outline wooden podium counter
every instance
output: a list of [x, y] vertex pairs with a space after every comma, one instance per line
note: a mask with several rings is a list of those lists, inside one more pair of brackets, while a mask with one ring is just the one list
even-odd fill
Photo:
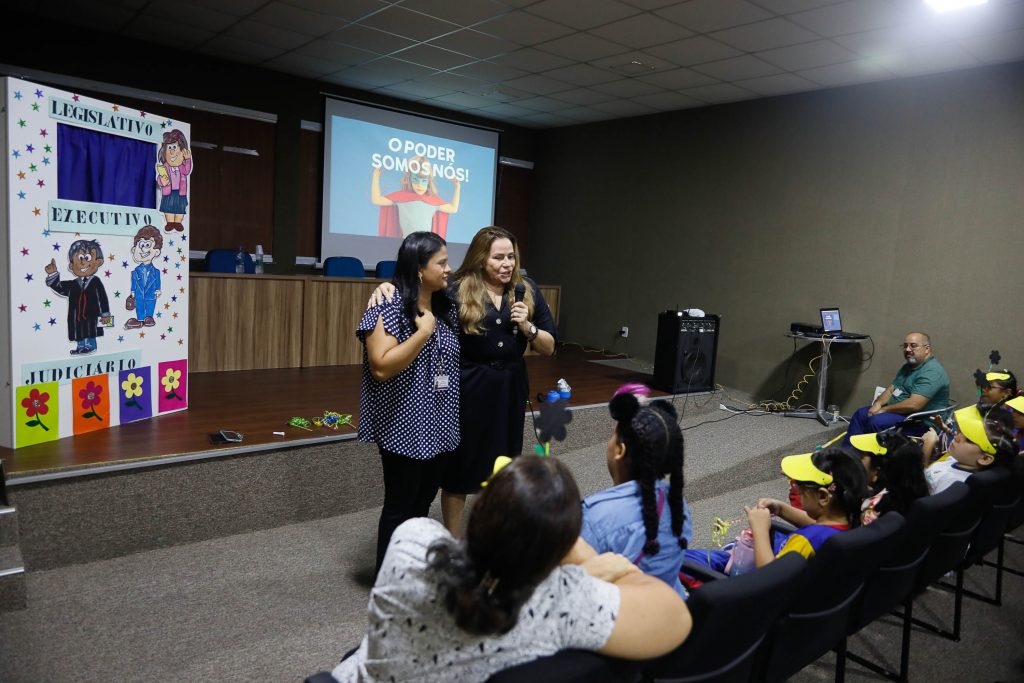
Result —
[[[362, 362], [362, 347], [354, 333], [370, 294], [382, 280], [367, 278], [337, 278], [317, 276], [251, 275], [211, 273], [190, 273], [190, 314], [189, 371], [197, 372], [306, 367], [357, 364]], [[560, 301], [560, 287], [541, 285], [540, 289], [557, 321]]]

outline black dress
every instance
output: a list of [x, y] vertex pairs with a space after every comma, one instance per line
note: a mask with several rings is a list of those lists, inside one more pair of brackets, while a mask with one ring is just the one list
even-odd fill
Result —
[[[457, 449], [447, 460], [441, 488], [450, 493], [475, 493], [492, 472], [494, 460], [501, 455], [513, 457], [522, 453], [526, 404], [529, 393], [528, 379], [523, 356], [528, 344], [525, 334], [513, 334], [516, 327], [511, 321], [508, 300], [504, 296], [501, 309], [495, 309], [489, 300], [482, 324], [484, 334], [469, 334], [460, 330], [460, 424], [461, 440]], [[557, 338], [557, 329], [550, 310], [535, 283], [526, 279], [534, 295], [534, 311], [531, 321], [535, 326]]]

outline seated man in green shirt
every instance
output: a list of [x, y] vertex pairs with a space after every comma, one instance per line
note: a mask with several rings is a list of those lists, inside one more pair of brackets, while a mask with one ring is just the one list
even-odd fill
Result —
[[929, 335], [919, 332], [912, 332], [906, 336], [902, 348], [906, 362], [900, 369], [890, 386], [869, 406], [862, 407], [853, 414], [844, 444], [848, 445], [850, 436], [865, 433], [880, 432], [903, 421], [908, 414], [947, 407], [949, 400], [949, 378], [943, 367], [933, 355]]

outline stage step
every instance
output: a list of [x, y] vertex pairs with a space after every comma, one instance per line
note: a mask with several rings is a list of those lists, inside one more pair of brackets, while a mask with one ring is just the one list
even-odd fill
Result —
[[20, 540], [17, 511], [13, 506], [0, 506], [0, 548], [11, 546], [17, 546]]
[[0, 547], [0, 613], [15, 611], [25, 609], [27, 604], [26, 595], [25, 573], [20, 549], [16, 546]]

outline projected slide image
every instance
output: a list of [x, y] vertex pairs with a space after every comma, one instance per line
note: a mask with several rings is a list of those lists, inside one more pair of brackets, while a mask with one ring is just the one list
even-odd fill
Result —
[[495, 149], [465, 142], [334, 115], [331, 121], [329, 232], [339, 234], [400, 238], [412, 232], [424, 230], [437, 233], [450, 242], [468, 243], [479, 228], [492, 221], [495, 172]]

